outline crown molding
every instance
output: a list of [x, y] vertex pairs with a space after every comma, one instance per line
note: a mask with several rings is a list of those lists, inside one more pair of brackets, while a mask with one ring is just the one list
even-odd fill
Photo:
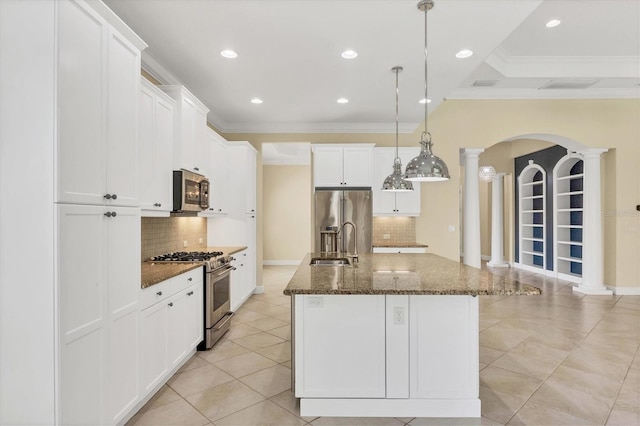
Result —
[[[245, 122], [243, 123], [232, 123], [220, 126], [213, 124], [223, 133], [376, 133], [395, 133], [395, 123], [253, 123]], [[399, 126], [399, 133], [413, 133], [421, 123], [401, 123]]]
[[458, 88], [451, 92], [446, 99], [534, 99], [636, 99], [640, 99], [640, 86], [631, 88], [609, 88], [567, 89], [552, 89], [548, 90], [530, 89], [481, 88]]

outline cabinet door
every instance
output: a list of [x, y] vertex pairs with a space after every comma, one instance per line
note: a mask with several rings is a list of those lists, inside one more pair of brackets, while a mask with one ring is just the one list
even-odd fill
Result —
[[[420, 182], [412, 182], [413, 184], [414, 190], [410, 192], [395, 193], [396, 205], [396, 212], [398, 215], [409, 216], [419, 216], [421, 211], [420, 199], [421, 193], [420, 186]], [[419, 148], [399, 148], [399, 154], [402, 161], [403, 171], [408, 163], [408, 162], [421, 153]]]
[[169, 370], [175, 367], [183, 358], [186, 353], [186, 344], [187, 342], [185, 334], [186, 330], [186, 292], [182, 291], [164, 302], [167, 307], [167, 352], [168, 366]]
[[295, 295], [295, 349], [296, 353], [295, 374], [295, 397], [372, 398], [385, 398], [385, 295]]
[[139, 206], [138, 186], [137, 127], [137, 106], [139, 97], [140, 79], [140, 52], [127, 40], [114, 30], [110, 28], [108, 42], [108, 54], [107, 67], [108, 71], [107, 90], [108, 105], [107, 114], [107, 141], [106, 150], [107, 166], [106, 193], [118, 196], [114, 199], [109, 200], [108, 205]]
[[391, 148], [374, 148], [373, 158], [373, 181], [371, 186], [373, 195], [373, 216], [383, 216], [395, 214], [395, 207], [396, 193], [387, 191], [382, 191], [382, 185], [386, 177], [393, 172], [393, 163], [395, 156], [395, 149]]
[[343, 148], [339, 147], [323, 146], [314, 146], [314, 187], [332, 187], [344, 185], [343, 174]]
[[155, 135], [154, 128], [155, 104], [156, 97], [152, 90], [145, 85], [147, 84], [142, 84], [139, 97], [138, 110], [138, 170], [140, 190], [140, 206], [144, 209], [152, 209], [155, 202], [157, 184], [154, 180], [154, 139]]
[[139, 346], [139, 317], [140, 243], [140, 212], [138, 208], [106, 207], [117, 216], [107, 219], [107, 228], [106, 239], [109, 330], [108, 346], [109, 350], [109, 420], [116, 424], [138, 403], [139, 391], [138, 380]]
[[221, 137], [211, 130], [209, 131], [210, 151], [210, 173], [209, 177], [211, 182], [210, 189], [210, 208], [213, 213], [227, 213], [226, 196], [228, 190], [227, 185], [228, 158], [227, 153], [227, 149], [224, 142]]
[[96, 206], [58, 205], [58, 259], [59, 341], [60, 419], [62, 424], [104, 424], [103, 403], [106, 399], [107, 359], [107, 318], [106, 307], [107, 289], [104, 239], [108, 220], [104, 215], [105, 207]]
[[246, 187], [245, 192], [245, 208], [244, 212], [249, 213], [256, 213], [256, 151], [246, 148], [246, 178], [245, 183]]
[[236, 269], [231, 272], [230, 285], [230, 296], [231, 310], [236, 311], [244, 301], [247, 277], [247, 268], [246, 264], [247, 254], [247, 249], [233, 255], [236, 259], [233, 264]]
[[361, 186], [368, 187], [372, 186], [372, 156], [373, 150], [369, 147], [345, 147], [343, 155], [343, 165], [344, 169], [343, 173], [345, 186]]
[[165, 212], [170, 212], [172, 209], [173, 177], [173, 170], [172, 166], [173, 156], [173, 141], [174, 133], [173, 129], [174, 121], [174, 106], [173, 102], [158, 97], [156, 100], [155, 110], [154, 131], [153, 170], [155, 193], [156, 194], [154, 202], [158, 204], [154, 209]]
[[158, 303], [142, 311], [141, 318], [140, 350], [141, 354], [139, 365], [140, 365], [141, 389], [145, 395], [151, 391], [163, 380], [165, 375], [168, 371], [167, 348], [167, 305], [164, 303]]
[[228, 212], [231, 213], [244, 214], [247, 210], [247, 198], [246, 194], [247, 184], [249, 177], [247, 171], [247, 156], [246, 147], [229, 145], [227, 149], [229, 163], [227, 188], [228, 192], [227, 200]]
[[195, 172], [208, 177], [210, 172], [209, 161], [210, 158], [209, 149], [210, 144], [207, 137], [206, 113], [196, 108], [194, 118], [193, 127], [194, 125], [193, 134], [193, 160], [196, 168]]
[[470, 296], [410, 296], [409, 303], [410, 320], [409, 331], [410, 398], [478, 398], [479, 381], [478, 310], [478, 298]]
[[106, 57], [106, 40], [107, 24], [93, 10], [74, 1], [59, 1], [58, 6], [58, 138], [57, 167], [58, 189], [57, 201], [80, 204], [103, 204], [106, 185], [106, 158], [105, 143], [106, 121], [105, 107], [106, 103], [105, 77]]
[[195, 114], [196, 108], [194, 103], [190, 100], [183, 97], [180, 104], [180, 113], [179, 136], [178, 140], [176, 144], [178, 148], [175, 152], [176, 157], [175, 164], [175, 169], [184, 169], [198, 173], [197, 160], [195, 152], [196, 148], [194, 144], [194, 130]]
[[186, 328], [187, 350], [192, 350], [202, 341], [204, 336], [203, 323], [203, 283], [200, 281], [189, 288], [186, 292]]

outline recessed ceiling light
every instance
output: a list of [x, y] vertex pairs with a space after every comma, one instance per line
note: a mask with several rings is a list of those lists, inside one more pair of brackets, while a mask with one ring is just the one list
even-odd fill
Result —
[[419, 102], [421, 104], [430, 103], [433, 101], [430, 99], [426, 99], [426, 101], [423, 97], [423, 99], [420, 99]]
[[344, 50], [346, 51], [342, 52], [341, 56], [346, 59], [353, 59], [357, 57], [358, 55], [358, 53], [356, 51], [352, 50], [348, 49], [350, 50]]
[[556, 26], [560, 25], [561, 21], [558, 19], [551, 19], [546, 23], [546, 27], [551, 28], [556, 27]]
[[350, 101], [346, 98], [339, 98], [338, 100], [337, 98], [337, 103], [344, 104], [348, 103]]
[[263, 102], [263, 100], [259, 98], [253, 98], [252, 100], [251, 98], [251, 103], [256, 104], [262, 104]]
[[468, 49], [463, 49], [456, 53], [456, 57], [461, 59], [466, 58], [467, 58], [473, 55], [473, 51]]
[[233, 50], [229, 49], [225, 49], [220, 52], [221, 56], [231, 59], [237, 58], [238, 54]]

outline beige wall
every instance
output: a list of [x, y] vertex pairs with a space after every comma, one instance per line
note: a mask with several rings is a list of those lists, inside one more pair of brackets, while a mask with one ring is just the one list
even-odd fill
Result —
[[[638, 167], [640, 163], [640, 99], [624, 100], [449, 100], [441, 104], [430, 116], [430, 131], [433, 137], [435, 154], [443, 158], [450, 167], [451, 179], [446, 182], [421, 185], [422, 213], [416, 221], [417, 240], [429, 244], [430, 251], [454, 260], [459, 260], [459, 192], [460, 182], [459, 149], [466, 147], [487, 148], [504, 141], [525, 138], [533, 134], [548, 134], [562, 136], [588, 147], [604, 147], [616, 150], [604, 156], [605, 189], [603, 219], [605, 235], [605, 281], [607, 285], [640, 286], [640, 217], [635, 213], [635, 205], [640, 202], [640, 177]], [[391, 146], [394, 141], [392, 135], [370, 134], [224, 134], [228, 140], [249, 140], [258, 150], [263, 142], [306, 141], [316, 143], [375, 143], [379, 146]], [[419, 127], [413, 135], [400, 135], [400, 146], [415, 145], [423, 128]], [[447, 232], [448, 224], [456, 225], [456, 233]], [[262, 243], [262, 236], [258, 235], [258, 245]]]
[[295, 260], [300, 261], [310, 249], [311, 245], [309, 229], [310, 227], [311, 207], [309, 202], [311, 189], [311, 168], [307, 165], [264, 165], [262, 169], [263, 197], [263, 256], [265, 261], [288, 261]]

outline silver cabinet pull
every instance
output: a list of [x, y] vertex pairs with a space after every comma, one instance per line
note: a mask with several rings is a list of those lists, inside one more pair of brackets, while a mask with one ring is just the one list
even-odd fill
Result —
[[108, 212], [104, 213], [104, 216], [109, 217], [116, 217], [117, 215], [117, 213], [115, 212]]
[[192, 281], [192, 277], [190, 277], [189, 276], [188, 281]]
[[117, 194], [112, 194], [112, 199], [115, 200], [117, 199]]
[[159, 296], [160, 296], [164, 293], [161, 291], [159, 291], [156, 293], [158, 297]]
[[236, 267], [232, 267], [232, 271], [234, 271], [238, 269]]
[[104, 195], [104, 198], [108, 200], [112, 198], [112, 195], [107, 193], [108, 194]]
[[199, 171], [199, 168], [198, 167], [194, 167], [194, 168], [195, 171]]
[[161, 207], [162, 204], [160, 203], [154, 203], [154, 206], [157, 207]]
[[167, 306], [172, 307], [173, 306], [173, 302], [171, 302], [167, 304], [169, 305]]
[[194, 293], [195, 292], [191, 291], [187, 293], [187, 296], [190, 296], [194, 294]]

